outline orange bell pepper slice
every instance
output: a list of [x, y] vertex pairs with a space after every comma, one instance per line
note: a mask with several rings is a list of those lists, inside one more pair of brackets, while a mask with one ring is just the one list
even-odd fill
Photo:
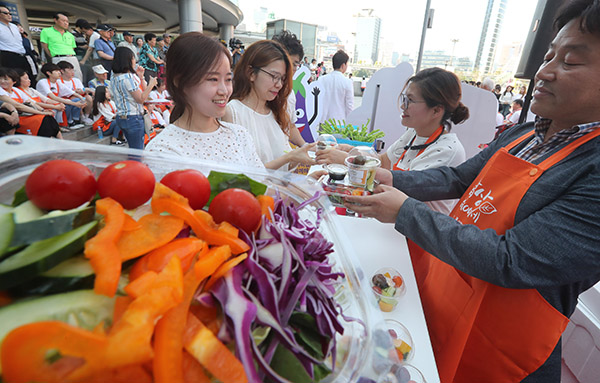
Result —
[[177, 256], [180, 260], [183, 273], [186, 273], [191, 266], [197, 253], [209, 246], [203, 241], [196, 238], [190, 237], [186, 238], [176, 239], [154, 250], [137, 261], [132, 268], [129, 274], [130, 282], [136, 279], [145, 272], [151, 270], [157, 272], [163, 269], [173, 256]]
[[184, 383], [210, 383], [211, 379], [207, 377], [201, 364], [193, 357], [186, 351], [184, 349], [183, 354], [183, 373]]
[[261, 207], [261, 214], [267, 217], [267, 218], [270, 222], [272, 219], [272, 213], [274, 210], [274, 201], [273, 197], [266, 195], [260, 195], [256, 197]]
[[106, 371], [105, 369], [91, 376], [76, 382], [79, 383], [153, 383], [153, 379], [150, 373], [146, 371], [142, 365], [129, 365]]
[[156, 326], [154, 337], [154, 350], [153, 369], [155, 382], [159, 383], [163, 382], [168, 383], [184, 383], [184, 373], [182, 368], [176, 366], [182, 366], [183, 337], [190, 305], [200, 283], [206, 278], [205, 274], [214, 272], [222, 262], [224, 256], [230, 257], [230, 251], [227, 245], [219, 248], [213, 248], [197, 262], [203, 262], [205, 273], [198, 275], [195, 270], [190, 269], [184, 278], [183, 299], [178, 305], [167, 312], [159, 321]]
[[117, 246], [121, 255], [121, 260], [124, 261], [138, 257], [147, 253], [168, 243], [176, 237], [183, 228], [183, 221], [177, 217], [171, 216], [163, 216], [156, 214], [149, 214], [140, 218], [138, 222], [140, 228], [135, 230], [123, 232], [118, 241]]
[[[27, 324], [12, 330], [4, 339], [1, 351], [2, 372], [4, 381], [14, 383], [40, 382], [51, 383], [62, 383], [72, 381], [96, 371], [100, 371], [103, 367], [102, 352], [106, 349], [107, 343], [106, 336], [80, 329], [58, 321], [45, 321]], [[57, 352], [58, 360], [54, 361], [48, 359], [48, 355], [53, 351]]]
[[121, 254], [117, 245], [125, 220], [125, 213], [122, 206], [117, 202], [110, 198], [106, 198], [96, 201], [96, 211], [105, 217], [105, 226], [92, 238], [85, 242], [84, 256], [90, 259], [90, 263], [96, 275], [94, 286], [94, 291], [98, 294], [105, 295], [111, 297], [116, 293], [121, 271]]
[[132, 231], [137, 230], [141, 228], [141, 225], [132, 217], [128, 214], [126, 214], [125, 217], [125, 221], [123, 227], [123, 232]]
[[243, 383], [248, 381], [243, 365], [227, 347], [200, 321], [192, 314], [189, 312], [187, 325], [185, 333], [184, 344], [185, 349], [195, 358], [215, 377], [220, 381], [224, 383]]
[[153, 356], [151, 341], [156, 321], [169, 310], [179, 304], [183, 297], [183, 277], [179, 259], [173, 256], [168, 264], [158, 275], [153, 286], [137, 298], [133, 300], [118, 322], [112, 327], [108, 337], [109, 341], [105, 367], [114, 368], [126, 365], [143, 363], [150, 360]]
[[190, 207], [186, 198], [173, 191], [164, 185], [157, 183], [151, 203], [152, 209], [155, 214], [166, 212], [176, 217], [183, 219], [192, 229], [197, 237], [204, 240], [211, 245], [229, 245], [234, 254], [239, 254], [248, 251], [249, 247], [245, 242], [225, 231], [217, 230], [212, 226], [207, 223], [205, 212], [197, 213]]
[[228, 272], [236, 266], [247, 258], [247, 252], [240, 255], [223, 263], [219, 267], [210, 277], [210, 278], [205, 285], [203, 289], [205, 291], [209, 291], [214, 284], [215, 283]]

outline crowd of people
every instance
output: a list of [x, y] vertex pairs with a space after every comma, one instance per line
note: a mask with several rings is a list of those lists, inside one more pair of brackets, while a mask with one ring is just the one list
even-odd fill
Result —
[[[137, 98], [144, 114], [154, 127], [162, 128], [169, 117], [168, 93], [159, 85], [164, 83], [164, 58], [170, 46], [171, 37], [167, 32], [160, 37], [150, 33], [144, 36], [145, 43], [134, 42], [134, 35], [127, 31], [122, 32], [123, 41], [115, 45], [115, 28], [108, 24], [99, 24], [94, 27], [85, 19], [77, 19], [73, 30], [69, 32], [69, 19], [63, 12], [57, 12], [54, 16], [54, 24], [40, 32], [41, 56], [36, 53], [21, 26], [12, 23], [12, 16], [6, 7], [0, 6], [0, 68], [2, 87], [0, 94], [3, 117], [1, 134], [26, 134], [60, 138], [64, 132], [90, 126], [99, 131], [99, 135], [112, 134], [111, 143], [122, 144], [128, 141], [127, 129], [119, 128], [126, 123], [118, 124], [118, 109], [111, 113], [107, 108], [111, 105], [111, 95], [120, 101], [120, 95], [109, 91], [114, 76], [123, 72], [115, 71], [115, 63], [120, 62], [117, 53], [119, 48], [128, 50], [133, 56], [133, 67], [142, 68], [139, 72], [145, 81], [139, 81], [138, 87], [145, 89], [149, 83], [148, 93], [155, 90], [153, 95], [140, 93], [144, 98]], [[139, 148], [150, 140], [145, 128], [141, 144], [136, 134], [129, 146]], [[9, 115], [14, 108], [20, 116], [18, 120]], [[147, 101], [158, 100], [156, 105], [143, 105]]]

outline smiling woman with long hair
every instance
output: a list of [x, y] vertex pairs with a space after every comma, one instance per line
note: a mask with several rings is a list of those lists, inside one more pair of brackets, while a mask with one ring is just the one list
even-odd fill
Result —
[[148, 145], [146, 150], [171, 154], [193, 158], [223, 162], [255, 167], [263, 167], [254, 147], [252, 139], [245, 128], [236, 124], [218, 121], [224, 115], [227, 103], [232, 92], [231, 57], [224, 46], [219, 42], [198, 32], [188, 32], [175, 39], [167, 53], [167, 89], [175, 105], [170, 116], [171, 123], [153, 140]]
[[264, 40], [252, 44], [245, 52], [235, 68], [232, 99], [227, 107], [227, 111], [223, 120], [242, 125], [248, 129], [255, 145], [259, 156], [267, 168], [288, 170], [288, 163], [314, 164], [306, 152], [315, 145], [313, 144], [292, 150], [289, 141], [289, 134], [290, 118], [287, 112], [287, 98], [292, 89], [292, 78], [293, 70], [291, 60], [285, 49], [280, 43], [270, 40]]

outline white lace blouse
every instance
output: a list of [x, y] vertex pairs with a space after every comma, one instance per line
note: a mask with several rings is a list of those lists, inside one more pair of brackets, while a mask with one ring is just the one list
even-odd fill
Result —
[[191, 158], [221, 162], [246, 166], [265, 168], [258, 156], [251, 137], [244, 127], [231, 123], [221, 122], [221, 127], [213, 132], [207, 133], [188, 131], [174, 125], [170, 124], [147, 145], [145, 150], [152, 152], [157, 152]]

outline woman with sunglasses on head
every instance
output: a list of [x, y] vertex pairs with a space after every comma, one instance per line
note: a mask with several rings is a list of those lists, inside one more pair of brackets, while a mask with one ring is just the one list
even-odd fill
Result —
[[292, 89], [292, 76], [293, 70], [290, 58], [281, 44], [271, 40], [264, 40], [251, 44], [235, 67], [232, 99], [227, 106], [226, 114], [223, 120], [244, 126], [248, 129], [255, 145], [259, 156], [266, 168], [286, 170], [299, 163], [306, 164], [315, 163], [308, 155], [308, 150], [312, 148], [314, 144], [308, 145], [292, 150], [289, 143], [290, 128], [291, 122], [287, 110], [287, 98]]
[[[409, 129], [384, 153], [378, 155], [383, 168], [394, 170], [422, 170], [444, 166], [456, 166], [465, 161], [465, 151], [456, 134], [450, 133], [451, 123], [458, 124], [469, 118], [469, 110], [461, 101], [461, 86], [457, 75], [439, 68], [430, 68], [421, 71], [414, 76], [408, 79], [399, 98], [399, 105], [402, 110], [402, 124]], [[317, 163], [343, 163], [348, 153], [343, 150], [335, 149], [317, 152]], [[429, 201], [428, 203], [432, 209], [448, 214], [455, 204], [456, 200]], [[352, 149], [344, 145], [341, 149]]]

